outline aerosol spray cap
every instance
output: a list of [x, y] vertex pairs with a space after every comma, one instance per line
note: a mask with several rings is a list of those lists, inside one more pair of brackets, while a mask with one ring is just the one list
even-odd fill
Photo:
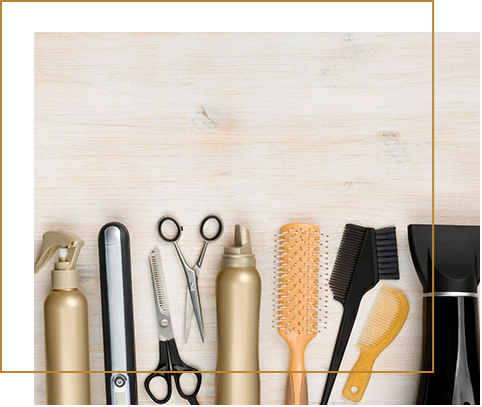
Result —
[[255, 267], [255, 257], [252, 253], [250, 234], [249, 230], [243, 226], [238, 224], [235, 225], [234, 244], [233, 246], [225, 246], [222, 258], [221, 267], [226, 268]]
[[57, 290], [68, 289], [74, 289], [78, 288], [79, 282], [79, 275], [75, 267], [80, 251], [84, 244], [83, 240], [71, 233], [60, 231], [48, 231], [43, 236], [43, 243], [40, 257], [35, 267], [35, 274], [44, 267], [58, 250], [59, 256], [59, 260], [56, 262], [52, 271], [52, 288]]

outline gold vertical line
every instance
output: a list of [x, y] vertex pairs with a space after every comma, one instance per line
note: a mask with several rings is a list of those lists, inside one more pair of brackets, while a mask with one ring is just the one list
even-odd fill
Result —
[[434, 294], [435, 290], [434, 283], [434, 263], [435, 265], [434, 241], [435, 207], [434, 203], [435, 185], [434, 186], [435, 178], [435, 170], [434, 166], [435, 162], [435, 130], [434, 132], [435, 124], [435, 111], [434, 107], [435, 101], [435, 79], [434, 75], [435, 63], [435, 52], [434, 41], [435, 37], [434, 30], [434, 10], [435, 0], [432, 0], [432, 373], [434, 373], [434, 358], [435, 354], [434, 347], [434, 299]]
[[[3, 344], [2, 340], [3, 334], [2, 328], [3, 324], [2, 315], [2, 304], [3, 300], [2, 289], [2, 251], [2, 233], [0, 233], [0, 372], [4, 371], [3, 370], [3, 362], [2, 358], [3, 350]], [[0, 61], [2, 61], [2, 64], [0, 64], [0, 72], [3, 79], [3, 73], [2, 68], [3, 64], [2, 57], [3, 52], [0, 52]], [[0, 188], [0, 209], [3, 214], [2, 195], [2, 188]], [[2, 143], [0, 143], [0, 153], [2, 152], [3, 138], [3, 131], [0, 130], [1, 138]], [[0, 168], [0, 186], [2, 181], [3, 177], [2, 169], [3, 165]], [[0, 51], [2, 46], [2, 30], [0, 30]], [[2, 14], [3, 4], [0, 8], [0, 21], [2, 21], [3, 16]], [[3, 112], [2, 100], [0, 100], [0, 112]], [[0, 228], [2, 225], [2, 221], [0, 218]], [[0, 89], [2, 89], [2, 85], [0, 80]]]

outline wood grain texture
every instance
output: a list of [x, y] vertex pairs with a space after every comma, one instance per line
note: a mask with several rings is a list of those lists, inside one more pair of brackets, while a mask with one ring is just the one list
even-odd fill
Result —
[[[331, 269], [345, 222], [377, 227], [393, 224], [398, 228], [401, 281], [387, 283], [404, 291], [411, 305], [406, 325], [392, 345], [380, 355], [375, 370], [418, 370], [421, 352], [421, 289], [410, 260], [406, 229], [407, 223], [431, 223], [431, 35], [426, 33], [239, 34], [63, 34], [40, 33], [35, 35], [35, 251], [39, 253], [43, 232], [59, 228], [80, 235], [86, 243], [79, 260], [82, 289], [89, 301], [91, 370], [103, 370], [103, 355], [97, 244], [97, 234], [102, 225], [113, 220], [122, 222], [130, 229], [134, 293], [138, 370], [153, 370], [158, 364], [157, 326], [148, 263], [149, 252], [156, 244], [161, 248], [175, 333], [184, 362], [204, 370], [216, 370], [215, 278], [223, 246], [232, 242], [235, 222], [249, 227], [263, 285], [260, 346], [261, 370], [286, 370], [289, 359], [288, 347], [272, 326], [273, 260], [273, 236], [283, 224], [298, 221], [316, 224], [329, 236], [328, 265]], [[479, 224], [479, 34], [436, 34], [436, 137], [435, 218], [438, 223]], [[226, 229], [224, 236], [208, 249], [200, 280], [207, 343], [201, 344], [193, 328], [189, 344], [183, 344], [184, 277], [173, 247], [162, 243], [156, 233], [156, 222], [163, 214], [175, 215], [185, 227], [181, 245], [189, 261], [194, 262], [202, 246], [197, 227], [204, 216], [213, 212], [222, 216]], [[418, 380], [417, 374], [374, 374], [362, 404], [413, 404]], [[326, 328], [307, 346], [306, 369], [327, 371], [343, 308], [325, 291], [328, 300]], [[44, 370], [43, 321], [42, 303], [50, 288], [49, 266], [35, 277], [35, 369]], [[262, 374], [262, 404], [283, 404], [286, 374]], [[341, 370], [350, 370], [358, 357], [356, 342], [379, 286], [366, 295]], [[308, 374], [310, 404], [319, 403], [326, 374]], [[205, 373], [199, 398], [201, 405], [214, 403], [214, 375]], [[105, 404], [103, 374], [92, 374], [92, 403]], [[351, 404], [340, 395], [348, 375], [338, 376], [331, 399], [332, 404]], [[45, 403], [44, 375], [36, 375], [35, 402]], [[151, 404], [143, 388], [144, 373], [138, 375], [140, 404]], [[185, 403], [174, 394], [172, 404]]]

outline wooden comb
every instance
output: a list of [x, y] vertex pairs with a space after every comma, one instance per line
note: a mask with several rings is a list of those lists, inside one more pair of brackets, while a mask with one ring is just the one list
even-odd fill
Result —
[[279, 334], [288, 344], [290, 351], [289, 371], [286, 388], [286, 405], [297, 405], [308, 404], [308, 391], [306, 373], [290, 373], [292, 372], [305, 372], [304, 356], [305, 350], [309, 342], [317, 335], [318, 325], [318, 317], [320, 254], [320, 229], [316, 226], [304, 223], [294, 223], [283, 226], [280, 231], [278, 255], [277, 307], [277, 325]]
[[361, 401], [368, 385], [373, 367], [375, 361], [382, 351], [387, 348], [400, 332], [406, 320], [409, 310], [408, 300], [400, 290], [386, 286], [382, 286], [371, 309], [370, 313], [359, 339], [358, 344], [360, 351], [360, 355], [349, 376], [343, 390], [343, 396], [349, 400], [355, 402]]

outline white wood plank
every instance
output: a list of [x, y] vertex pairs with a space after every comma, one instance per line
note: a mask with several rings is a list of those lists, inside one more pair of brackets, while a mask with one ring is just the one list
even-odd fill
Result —
[[[153, 370], [158, 364], [157, 329], [147, 254], [156, 245], [161, 248], [175, 332], [182, 357], [188, 363], [203, 370], [216, 370], [215, 279], [223, 246], [231, 242], [235, 222], [249, 227], [263, 285], [260, 346], [262, 370], [286, 370], [289, 350], [272, 326], [273, 236], [283, 224], [298, 220], [316, 223], [329, 237], [329, 270], [333, 263], [344, 224], [350, 222], [377, 227], [393, 223], [398, 229], [401, 281], [386, 283], [401, 288], [410, 300], [411, 312], [399, 338], [377, 359], [376, 370], [418, 370], [421, 350], [421, 289], [411, 263], [406, 236], [407, 223], [431, 222], [431, 34], [354, 33], [310, 34], [65, 34], [40, 33], [35, 36], [35, 251], [39, 252], [43, 232], [59, 228], [80, 235], [86, 243], [79, 260], [82, 289], [89, 301], [91, 370], [103, 370], [102, 333], [97, 245], [97, 232], [106, 221], [122, 221], [131, 233], [138, 370]], [[443, 223], [479, 224], [479, 38], [478, 34], [436, 34], [436, 222]], [[162, 215], [173, 214], [186, 226], [181, 245], [189, 261], [194, 262], [201, 247], [198, 224], [205, 215], [215, 212], [223, 217], [226, 228], [224, 236], [208, 250], [200, 281], [207, 343], [201, 344], [194, 330], [189, 344], [183, 344], [184, 278], [173, 248], [161, 242], [156, 233], [156, 222]], [[417, 374], [374, 374], [362, 404], [412, 404], [416, 395]], [[328, 369], [342, 308], [329, 294], [327, 326], [308, 347], [306, 358], [307, 369], [316, 371]], [[36, 276], [35, 310], [36, 370], [44, 370], [42, 303], [50, 288], [49, 272], [45, 271]], [[283, 404], [285, 374], [262, 374], [262, 404]], [[364, 301], [341, 369], [350, 370], [358, 356], [357, 339], [377, 290], [372, 290]], [[326, 374], [309, 374], [310, 403], [319, 403]], [[105, 404], [103, 374], [92, 374], [92, 403]], [[205, 374], [199, 399], [202, 404], [213, 404], [214, 375]], [[350, 404], [340, 395], [347, 375], [339, 375], [331, 400], [332, 404]], [[39, 405], [45, 402], [44, 375], [36, 375], [35, 400]], [[140, 404], [151, 404], [142, 386], [145, 375], [139, 374]], [[174, 395], [172, 404], [185, 403]]]

